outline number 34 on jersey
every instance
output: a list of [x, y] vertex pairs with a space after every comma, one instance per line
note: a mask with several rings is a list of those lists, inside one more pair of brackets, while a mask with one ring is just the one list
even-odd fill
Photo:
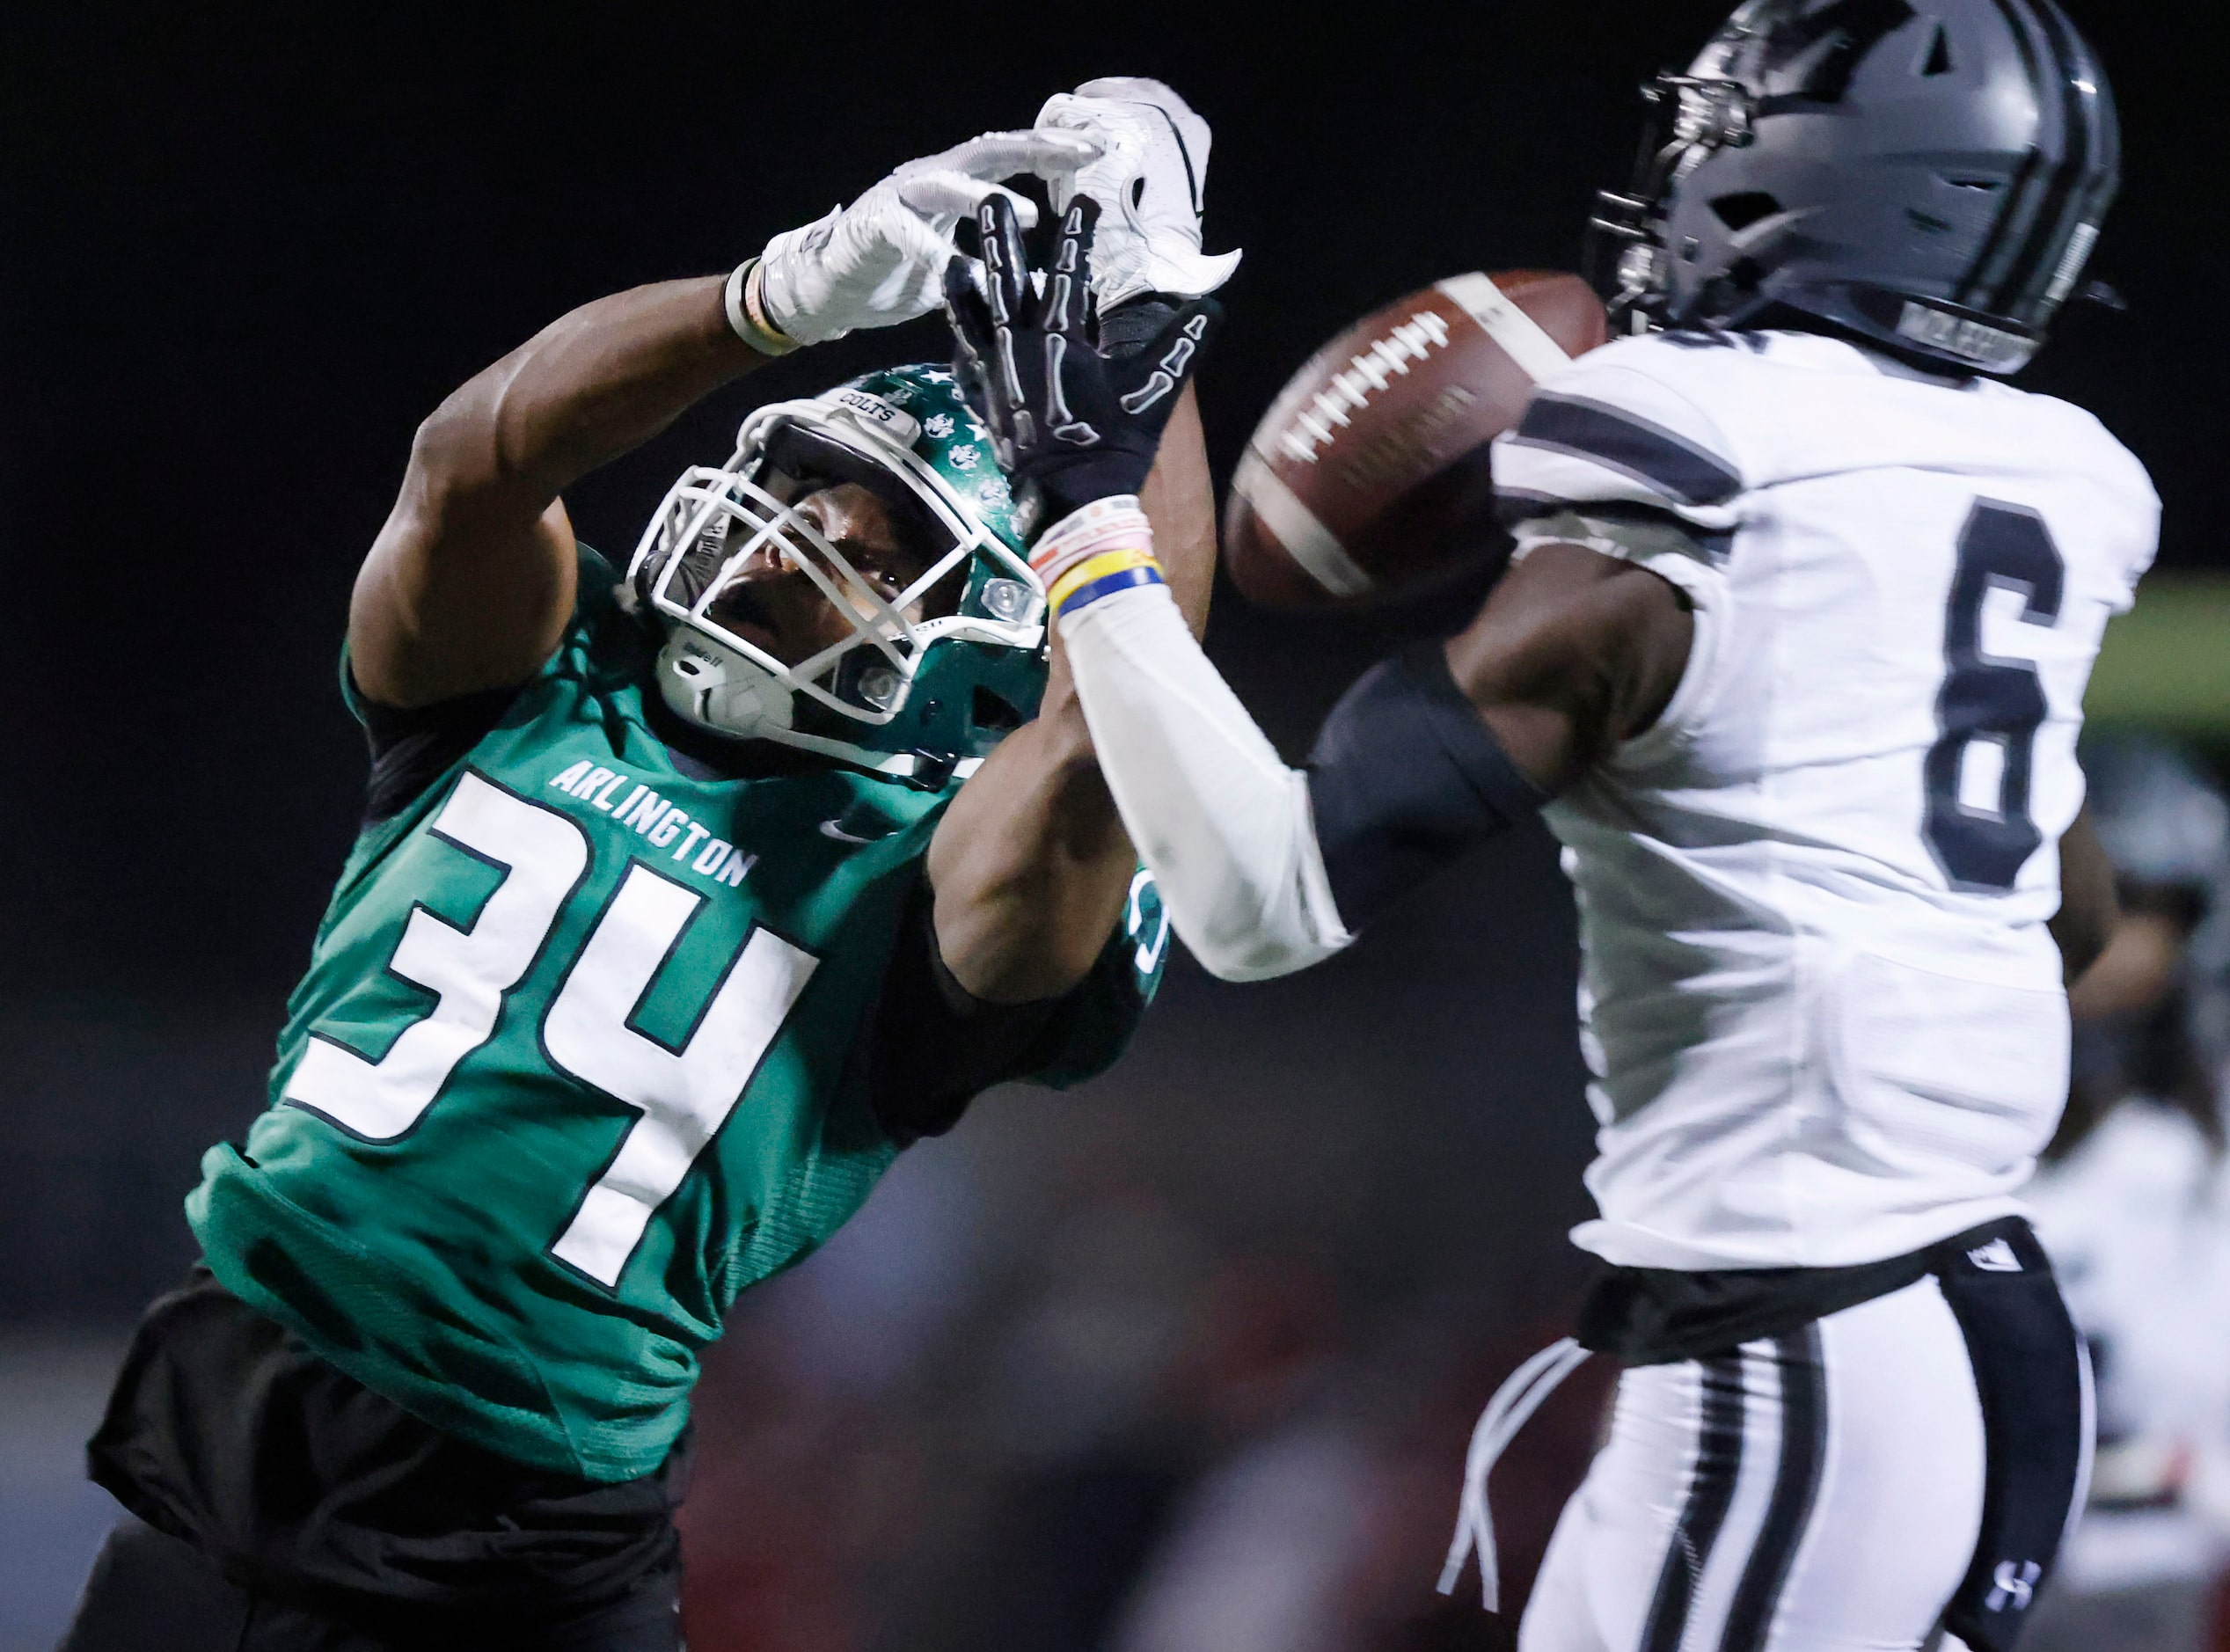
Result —
[[[634, 863], [595, 923], [542, 1017], [540, 1043], [551, 1064], [640, 1110], [619, 1150], [552, 1247], [552, 1254], [608, 1286], [615, 1283], [650, 1218], [721, 1128], [817, 965], [816, 958], [763, 928], [756, 929], [727, 969], [686, 1039], [674, 1047], [632, 1025], [632, 1017], [706, 897], [645, 863]], [[430, 1012], [402, 1031], [377, 1061], [326, 1036], [313, 1035], [282, 1094], [368, 1141], [393, 1140], [413, 1129], [461, 1061], [493, 1036], [506, 998], [539, 959], [562, 910], [581, 884], [590, 861], [589, 836], [567, 815], [529, 801], [468, 770], [430, 828], [435, 837], [502, 874], [470, 926], [457, 927], [419, 905], [412, 909], [388, 970], [435, 996]], [[717, 839], [698, 857], [716, 877], [743, 860]]]

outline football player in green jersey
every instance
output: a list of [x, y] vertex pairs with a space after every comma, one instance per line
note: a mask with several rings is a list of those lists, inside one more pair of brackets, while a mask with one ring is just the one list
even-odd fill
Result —
[[[270, 1101], [242, 1146], [211, 1149], [186, 1210], [205, 1262], [143, 1322], [90, 1452], [93, 1473], [130, 1510], [95, 1567], [68, 1648], [676, 1648], [679, 1563], [671, 1515], [697, 1361], [736, 1294], [808, 1254], [853, 1211], [903, 1144], [951, 1126], [973, 1094], [999, 1080], [1075, 1083], [1115, 1059], [1157, 983], [1167, 931], [1102, 781], [1062, 662], [1047, 658], [1047, 589], [1027, 558], [1035, 497], [1015, 498], [948, 371], [901, 367], [751, 413], [727, 463], [687, 471], [655, 514], [624, 574], [575, 543], [560, 493], [775, 354], [925, 313], [941, 296], [954, 224], [1020, 172], [1045, 175], [1057, 202], [1104, 201], [1097, 347], [1147, 370], [1234, 261], [1202, 256], [1197, 217], [1207, 126], [1159, 83], [1120, 80], [1054, 99], [1033, 131], [991, 135], [900, 170], [851, 207], [775, 239], [733, 275], [641, 287], [574, 311], [461, 388], [420, 428], [399, 498], [356, 581], [342, 677], [375, 753], [366, 815], [281, 1034]], [[1143, 492], [1195, 624], [1204, 618], [1214, 519], [1197, 423], [1181, 370], [1092, 463], [1102, 491]]]

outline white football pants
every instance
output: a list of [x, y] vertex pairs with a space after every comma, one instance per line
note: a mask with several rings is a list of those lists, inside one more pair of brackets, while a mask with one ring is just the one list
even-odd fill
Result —
[[[1561, 1516], [1520, 1628], [1520, 1652], [1881, 1652], [1963, 1643], [1938, 1634], [1941, 1619], [1976, 1561], [1986, 1488], [1985, 1413], [1966, 1339], [1936, 1278], [1932, 1278], [1721, 1358], [1630, 1369], [1620, 1377], [1609, 1440]], [[1984, 1607], [2019, 1619], [2041, 1568], [2016, 1563], [1999, 1570]], [[2055, 1432], [2088, 1428], [2087, 1416], [2043, 1420]]]

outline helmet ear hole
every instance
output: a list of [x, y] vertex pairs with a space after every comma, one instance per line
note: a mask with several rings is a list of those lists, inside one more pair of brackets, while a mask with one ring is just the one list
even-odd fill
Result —
[[1715, 198], [1709, 204], [1712, 211], [1729, 232], [1737, 233], [1782, 210], [1780, 201], [1772, 194], [1762, 191], [1750, 191]]
[[970, 710], [971, 721], [977, 728], [1002, 736], [1020, 728], [1025, 720], [1022, 713], [1006, 699], [986, 686], [977, 685], [973, 691]]
[[1947, 30], [1939, 23], [1936, 28], [1930, 50], [1921, 69], [1923, 77], [1932, 77], [1951, 73], [1954, 68]]

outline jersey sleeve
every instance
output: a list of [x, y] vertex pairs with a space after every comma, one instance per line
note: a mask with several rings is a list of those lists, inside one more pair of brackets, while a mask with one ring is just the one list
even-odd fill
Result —
[[2113, 608], [2117, 614], [2126, 612], [2134, 605], [2139, 586], [2153, 567], [2159, 552], [2162, 503], [2148, 472], [2134, 455], [2109, 435], [2118, 459], [2119, 489], [2126, 500], [2125, 518], [2131, 524], [2123, 570], [2123, 587], [2119, 602]]
[[520, 692], [515, 689], [479, 691], [420, 708], [393, 708], [366, 698], [354, 679], [343, 649], [342, 685], [345, 701], [365, 731], [370, 760], [364, 806], [363, 824], [375, 825], [403, 812], [462, 759], [500, 722]]
[[[478, 691], [416, 708], [391, 707], [369, 698], [356, 681], [345, 640], [340, 654], [339, 677], [343, 704], [366, 733], [370, 758], [363, 822], [369, 827], [398, 815], [430, 788], [501, 721], [526, 686]], [[610, 564], [590, 547], [580, 545], [578, 553], [577, 602], [573, 624], [558, 653], [609, 618], [609, 591], [615, 577]]]
[[1732, 444], [1717, 421], [1679, 384], [1678, 346], [1655, 338], [1613, 346], [1575, 364], [1538, 391], [1519, 422], [1494, 444], [1493, 468], [1499, 511], [1525, 547], [1527, 523], [1570, 511], [1611, 519], [1635, 515], [1679, 523], [1716, 554], [1723, 554], [1736, 519], [1734, 506], [1746, 485]]
[[1057, 1089], [1072, 1086], [1106, 1071], [1122, 1056], [1159, 986], [1168, 950], [1169, 925], [1152, 874], [1143, 866], [1134, 874], [1122, 918], [1086, 980], [1064, 998], [1032, 1055], [1033, 1068], [1022, 1077]]
[[1707, 353], [1736, 347], [1683, 343], [1660, 337], [1614, 345], [1585, 358], [1538, 392], [1520, 423], [1495, 442], [1493, 459], [1499, 510], [1514, 535], [1517, 558], [1546, 543], [1573, 544], [1649, 569], [1685, 593], [1695, 625], [1689, 658], [1671, 699], [1653, 726], [1625, 749], [1636, 757], [1689, 731], [1715, 699], [1727, 667], [1731, 595], [1726, 574], [1746, 482], [1732, 442], [1700, 403], [1709, 396]]

